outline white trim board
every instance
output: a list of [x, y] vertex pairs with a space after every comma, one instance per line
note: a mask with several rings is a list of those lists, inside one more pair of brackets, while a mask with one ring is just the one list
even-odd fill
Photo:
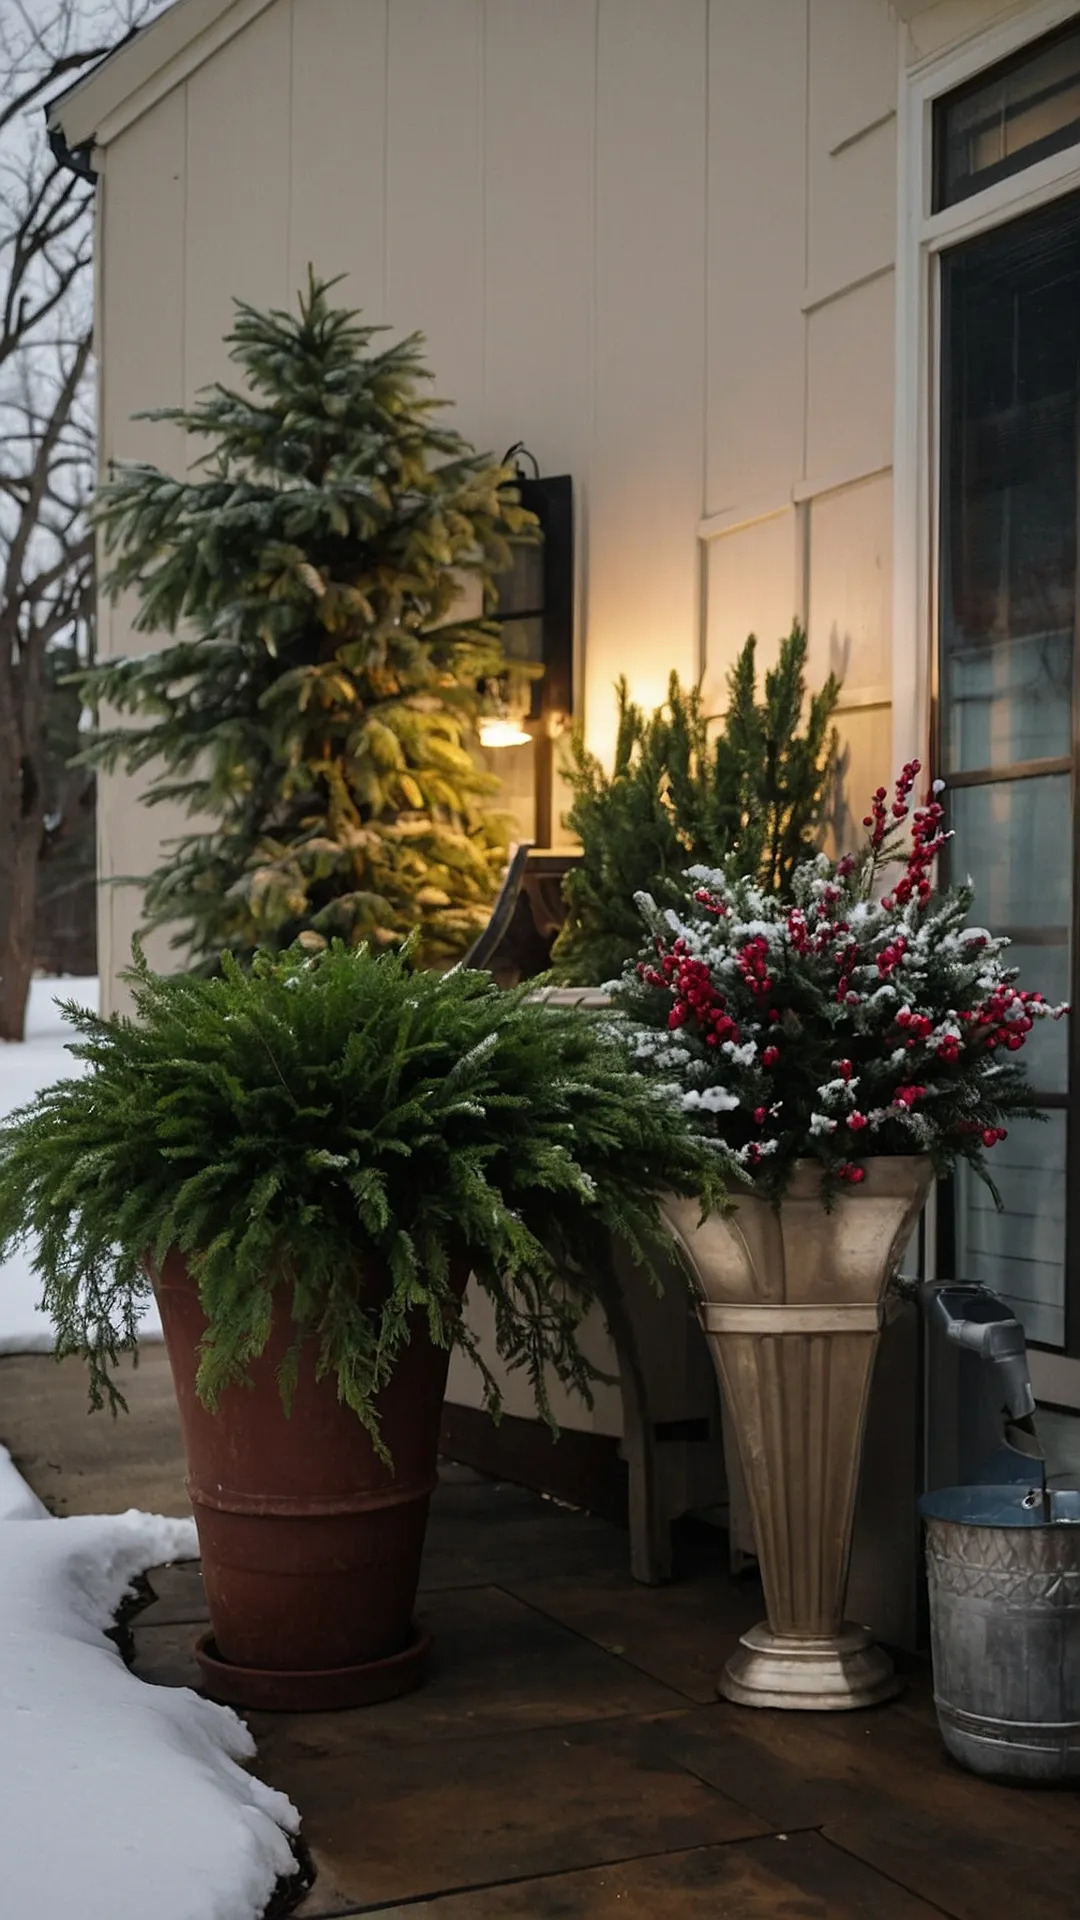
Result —
[[[908, 68], [904, 67], [905, 32], [900, 28], [896, 277], [896, 367], [894, 451], [893, 754], [895, 766], [914, 756], [927, 760], [930, 738], [933, 655], [936, 639], [937, 510], [939, 491], [939, 283], [941, 254], [949, 248], [995, 228], [1080, 187], [1080, 147], [1068, 148], [936, 214], [931, 211], [933, 106], [937, 99], [1070, 20], [1080, 20], [1080, 0], [1041, 0], [943, 53]], [[1080, 1409], [1080, 1361], [1052, 1351], [1031, 1350], [1031, 1371], [1036, 1398]]]
[[47, 120], [50, 128], [59, 127], [72, 150], [91, 143], [102, 148], [272, 5], [276, 0], [176, 0], [167, 10], [109, 56], [53, 103]]

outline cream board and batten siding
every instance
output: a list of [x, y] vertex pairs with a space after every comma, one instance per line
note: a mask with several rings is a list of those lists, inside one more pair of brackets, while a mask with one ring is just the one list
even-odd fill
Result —
[[[100, 133], [99, 256], [103, 455], [182, 459], [175, 433], [129, 420], [136, 409], [183, 400], [228, 369], [221, 344], [234, 296], [289, 305], [307, 269], [347, 274], [343, 293], [372, 320], [425, 331], [439, 391], [452, 396], [461, 429], [493, 453], [524, 437], [547, 472], [570, 471], [578, 500], [578, 680], [590, 741], [603, 752], [613, 739], [612, 681], [624, 671], [639, 699], [659, 700], [670, 669], [704, 678], [718, 700], [735, 650], [754, 628], [767, 663], [794, 613], [809, 621], [815, 679], [834, 666], [844, 674], [845, 806], [890, 774], [892, 757], [892, 523], [897, 83], [904, 59], [1003, 10], [954, 0], [929, 9], [901, 0], [908, 24], [883, 0], [238, 0], [184, 0], [81, 91], [68, 133]], [[136, 872], [155, 862], [157, 834], [178, 824], [138, 807], [129, 782], [106, 782], [101, 830], [104, 873]], [[106, 889], [102, 949], [107, 1002], [138, 916], [135, 897]], [[592, 1418], [565, 1408], [569, 1422], [619, 1431], [618, 1397], [607, 1393]], [[122, 607], [104, 622], [105, 651], [135, 644]], [[460, 1400], [476, 1396], [459, 1361], [450, 1392]]]
[[[468, 435], [496, 452], [524, 436], [547, 471], [571, 471], [579, 497], [579, 679], [589, 738], [603, 752], [613, 739], [612, 681], [624, 671], [639, 699], [659, 700], [670, 669], [705, 678], [718, 700], [734, 650], [753, 627], [768, 658], [794, 613], [810, 617], [815, 673], [842, 665], [849, 790], [876, 784], [889, 762], [888, 589], [892, 379], [891, 306], [897, 28], [885, 0], [411, 0], [240, 0], [230, 9], [181, 0], [140, 50], [141, 112], [128, 126], [114, 100], [100, 183], [104, 454], [178, 458], [175, 435], [130, 422], [134, 409], [185, 398], [226, 369], [221, 342], [232, 297], [289, 303], [312, 259], [374, 320], [425, 330], [438, 382]], [[139, 809], [128, 782], [116, 781], [103, 808], [102, 867], [111, 874], [144, 870], [176, 818]], [[108, 990], [128, 951], [138, 901], [126, 890], [107, 895], [102, 955]], [[185, 13], [203, 20], [202, 38], [152, 73], [152, 36], [174, 34]], [[122, 609], [104, 630], [110, 651], [132, 644]]]

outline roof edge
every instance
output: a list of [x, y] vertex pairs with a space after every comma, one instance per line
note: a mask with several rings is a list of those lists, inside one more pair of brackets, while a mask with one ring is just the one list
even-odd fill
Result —
[[175, 0], [173, 5], [133, 36], [129, 36], [91, 70], [50, 103], [46, 110], [49, 135], [58, 135], [71, 153], [89, 154], [92, 148], [104, 148], [138, 117], [191, 74], [277, 0]]

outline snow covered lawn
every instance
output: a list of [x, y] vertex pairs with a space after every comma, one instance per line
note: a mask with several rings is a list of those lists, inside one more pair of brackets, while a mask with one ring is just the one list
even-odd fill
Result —
[[[97, 979], [34, 980], [31, 990], [26, 1042], [22, 1044], [0, 1044], [0, 1119], [30, 1102], [39, 1090], [82, 1069], [66, 1050], [65, 1042], [73, 1037], [58, 1008], [56, 1000], [72, 1000], [96, 1010], [98, 1003]], [[50, 1351], [54, 1343], [51, 1322], [38, 1306], [38, 1284], [32, 1273], [30, 1249], [23, 1248], [10, 1260], [0, 1264], [0, 1353]], [[151, 1305], [141, 1325], [142, 1339], [162, 1337], [156, 1309]]]
[[298, 1830], [298, 1815], [286, 1797], [260, 1783], [239, 1763], [255, 1754], [252, 1738], [236, 1714], [185, 1689], [151, 1686], [132, 1675], [105, 1632], [134, 1576], [154, 1565], [196, 1555], [194, 1523], [131, 1512], [121, 1516], [50, 1518], [0, 1448], [0, 1905], [5, 1920], [257, 1920], [279, 1880], [296, 1869], [286, 1835]]

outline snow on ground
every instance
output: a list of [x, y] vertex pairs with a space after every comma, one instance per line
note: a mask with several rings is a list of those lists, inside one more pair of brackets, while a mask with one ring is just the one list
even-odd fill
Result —
[[[99, 1004], [97, 979], [71, 978], [67, 979], [39, 979], [32, 982], [25, 1044], [0, 1044], [0, 1119], [32, 1101], [39, 1090], [82, 1069], [82, 1065], [67, 1052], [65, 1043], [73, 1037], [56, 1004], [58, 1000], [72, 1000], [95, 1010]], [[54, 1343], [51, 1322], [38, 1305], [39, 1289], [31, 1268], [31, 1252], [28, 1246], [0, 1265], [0, 1353], [50, 1351]], [[148, 1340], [162, 1337], [157, 1310], [151, 1304], [141, 1324], [140, 1337]]]
[[151, 1566], [196, 1555], [195, 1523], [130, 1512], [118, 1517], [49, 1517], [0, 1447], [0, 1904], [5, 1920], [190, 1920], [257, 1920], [278, 1881], [296, 1869], [286, 1834], [298, 1831], [299, 1817], [286, 1796], [265, 1786], [238, 1764], [254, 1755], [254, 1742], [238, 1715], [185, 1689], [152, 1686], [134, 1677], [105, 1633], [134, 1577]]

